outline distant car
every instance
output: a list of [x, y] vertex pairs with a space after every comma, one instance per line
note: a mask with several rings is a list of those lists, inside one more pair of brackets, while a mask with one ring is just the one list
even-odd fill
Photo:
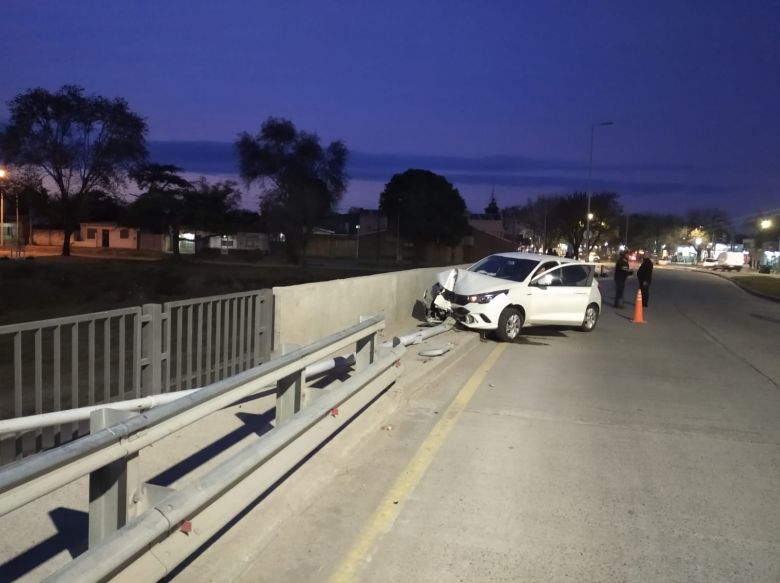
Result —
[[718, 261], [717, 258], [705, 258], [702, 263], [702, 267], [707, 268], [714, 268], [718, 265]]
[[501, 253], [488, 256], [466, 269], [454, 269], [438, 273], [437, 282], [432, 289], [433, 297], [431, 312], [439, 317], [450, 315], [469, 329], [494, 331], [500, 341], [515, 341], [523, 327], [541, 325], [557, 325], [577, 327], [586, 332], [593, 331], [598, 321], [601, 309], [601, 296], [595, 276], [595, 265], [555, 256], [520, 253]]

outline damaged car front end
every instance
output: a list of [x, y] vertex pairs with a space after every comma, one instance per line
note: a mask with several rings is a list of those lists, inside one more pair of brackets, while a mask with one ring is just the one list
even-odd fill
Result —
[[512, 342], [524, 326], [557, 324], [581, 326], [583, 330], [590, 331], [595, 325], [602, 304], [592, 265], [559, 257], [519, 253], [504, 253], [488, 256], [467, 269], [456, 268], [441, 272], [430, 291], [430, 301], [427, 305], [429, 320], [441, 320], [449, 316], [468, 328], [483, 331], [495, 331], [499, 339]]

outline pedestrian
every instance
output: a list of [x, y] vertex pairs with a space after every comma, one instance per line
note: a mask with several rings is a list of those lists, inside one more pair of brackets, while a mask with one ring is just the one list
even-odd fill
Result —
[[619, 253], [614, 272], [615, 292], [615, 298], [614, 307], [619, 308], [623, 308], [623, 298], [626, 281], [631, 272], [625, 249]]
[[648, 307], [649, 297], [649, 292], [652, 281], [653, 267], [652, 261], [649, 255], [645, 255], [641, 264], [637, 272], [638, 283], [642, 296], [642, 303], [643, 307]]

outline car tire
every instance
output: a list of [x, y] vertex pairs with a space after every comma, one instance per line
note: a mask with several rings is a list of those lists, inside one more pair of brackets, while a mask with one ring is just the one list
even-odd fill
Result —
[[505, 342], [514, 342], [520, 334], [524, 322], [524, 318], [522, 312], [516, 308], [512, 307], [507, 307], [502, 312], [499, 317], [496, 335], [499, 340]]
[[595, 328], [599, 318], [599, 309], [596, 303], [589, 305], [586, 309], [585, 315], [580, 329], [584, 332], [591, 332]]

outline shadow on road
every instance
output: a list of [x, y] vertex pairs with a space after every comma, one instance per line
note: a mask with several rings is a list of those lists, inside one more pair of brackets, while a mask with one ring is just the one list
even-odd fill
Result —
[[73, 558], [87, 550], [88, 530], [88, 513], [62, 507], [50, 511], [49, 515], [57, 531], [55, 534], [37, 544], [0, 566], [0, 581], [12, 581], [22, 577], [43, 563], [59, 554], [64, 550]]
[[156, 485], [168, 486], [202, 465], [208, 462], [214, 457], [242, 440], [253, 433], [261, 436], [272, 429], [271, 421], [275, 418], [275, 409], [271, 409], [263, 413], [257, 414], [240, 412], [235, 415], [243, 422], [243, 426], [236, 429], [155, 476], [149, 482]]

